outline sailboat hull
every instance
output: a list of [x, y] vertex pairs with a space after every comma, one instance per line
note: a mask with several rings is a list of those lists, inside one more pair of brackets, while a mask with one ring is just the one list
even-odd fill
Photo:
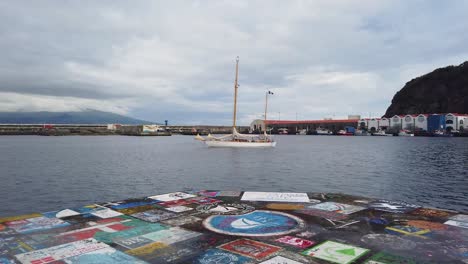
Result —
[[207, 146], [210, 147], [219, 147], [240, 148], [267, 148], [274, 147], [276, 146], [276, 142], [247, 142], [227, 141], [204, 141]]

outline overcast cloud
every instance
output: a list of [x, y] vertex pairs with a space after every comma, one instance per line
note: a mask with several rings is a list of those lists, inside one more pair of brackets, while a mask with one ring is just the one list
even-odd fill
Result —
[[91, 109], [110, 111], [158, 122], [168, 119], [170, 123], [187, 124], [231, 124], [235, 57], [240, 56], [239, 122], [245, 125], [255, 118], [262, 118], [265, 92], [268, 88], [275, 93], [271, 98], [269, 117], [273, 119], [311, 119], [354, 114], [382, 116], [393, 96], [409, 80], [439, 67], [459, 64], [468, 59], [468, 28], [468, 1], [329, 1], [68, 1], [12, 1], [0, 1], [0, 111], [57, 111]]

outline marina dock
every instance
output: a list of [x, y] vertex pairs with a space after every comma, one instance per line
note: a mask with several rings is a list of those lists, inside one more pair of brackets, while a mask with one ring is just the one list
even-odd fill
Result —
[[62, 208], [56, 211], [7, 217], [0, 217], [0, 263], [204, 263], [208, 264], [235, 263], [291, 264], [306, 263], [468, 263], [468, 217], [466, 213], [433, 208], [426, 208], [410, 203], [328, 193], [294, 193], [191, 190], [125, 200], [100, 203], [73, 208]]

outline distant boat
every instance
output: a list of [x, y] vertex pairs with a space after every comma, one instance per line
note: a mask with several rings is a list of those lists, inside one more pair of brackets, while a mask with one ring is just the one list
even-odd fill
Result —
[[288, 129], [286, 128], [279, 128], [278, 131], [279, 134], [288, 134]]
[[453, 135], [454, 134], [444, 132], [443, 130], [436, 130], [435, 132], [434, 130], [433, 136], [436, 137], [452, 137]]
[[265, 105], [265, 117], [264, 121], [265, 125], [265, 129], [264, 133], [260, 135], [242, 134], [238, 133], [236, 129], [237, 101], [238, 79], [238, 71], [239, 59], [237, 56], [236, 63], [236, 73], [234, 87], [234, 100], [233, 121], [232, 134], [227, 135], [220, 137], [216, 137], [209, 135], [208, 137], [204, 138], [198, 135], [194, 139], [202, 141], [209, 147], [218, 147], [241, 148], [264, 148], [275, 147], [276, 143], [271, 135], [267, 135], [266, 130], [267, 129], [266, 124], [267, 111], [268, 99], [268, 95], [272, 94], [269, 90], [266, 94]]
[[344, 136], [352, 136], [355, 135], [351, 132], [349, 132], [345, 130], [339, 130], [337, 134], [337, 135]]
[[300, 130], [295, 134], [300, 135], [307, 135], [307, 130], [306, 129], [302, 129]]
[[319, 129], [316, 129], [317, 136], [318, 135], [333, 135], [333, 133], [331, 131], [324, 129], [317, 128]]
[[371, 134], [369, 132], [362, 130], [356, 130], [355, 135], [356, 136], [370, 136]]
[[413, 137], [414, 135], [414, 133], [409, 132], [411, 131], [405, 130], [400, 130], [400, 133], [399, 131], [398, 136], [402, 136]]
[[373, 136], [393, 136], [393, 134], [387, 134], [384, 130], [380, 130], [376, 132], [371, 134]]

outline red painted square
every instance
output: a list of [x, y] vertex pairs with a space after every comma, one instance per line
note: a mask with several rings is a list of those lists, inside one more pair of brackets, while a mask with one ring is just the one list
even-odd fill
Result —
[[267, 257], [272, 254], [280, 250], [282, 248], [271, 245], [260, 242], [247, 239], [240, 239], [220, 246], [220, 248], [235, 253], [260, 260]]
[[275, 241], [286, 244], [303, 249], [307, 248], [315, 244], [315, 242], [313, 241], [308, 240], [291, 236], [285, 236], [280, 238], [275, 240]]

